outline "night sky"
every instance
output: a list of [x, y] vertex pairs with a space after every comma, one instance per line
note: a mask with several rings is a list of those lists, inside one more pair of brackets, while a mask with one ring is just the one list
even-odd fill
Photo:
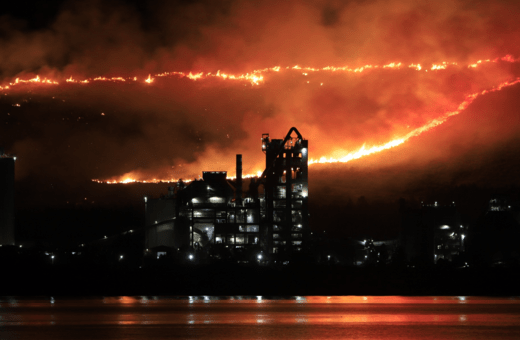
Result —
[[[397, 213], [397, 200], [402, 197], [410, 201], [455, 199], [477, 211], [489, 196], [498, 193], [516, 193], [520, 177], [520, 83], [514, 83], [520, 75], [520, 4], [515, 1], [319, 1], [91, 1], [84, 3], [69, 1], [51, 1], [44, 5], [29, 6], [23, 1], [0, 10], [0, 146], [17, 156], [16, 169], [18, 210], [36, 206], [44, 209], [65, 206], [140, 206], [142, 194], [165, 192], [166, 185], [113, 185], [93, 183], [91, 179], [110, 180], [194, 179], [205, 170], [226, 170], [234, 176], [235, 153], [243, 153], [244, 173], [255, 174], [265, 168], [260, 139], [262, 132], [281, 139], [293, 125], [309, 140], [309, 158], [340, 158], [363, 147], [367, 149], [402, 138], [437, 120], [440, 124], [410, 138], [398, 146], [342, 164], [312, 164], [309, 171], [311, 212], [315, 229], [360, 231], [335, 217], [333, 211], [347, 205], [376, 207], [382, 216], [363, 232], [380, 231], [383, 236], [392, 236], [397, 229], [398, 217], [393, 226], [381, 226], [387, 214]], [[264, 77], [256, 82], [211, 76], [217, 74], [240, 75], [271, 67], [254, 75]], [[37, 76], [60, 84], [23, 83], [8, 86], [18, 80], [32, 79]], [[124, 77], [126, 81], [94, 81], [96, 77]], [[191, 73], [204, 75], [196, 81], [185, 76]], [[89, 83], [69, 82], [65, 79], [90, 79]], [[327, 67], [346, 67], [352, 71], [323, 69]], [[150, 74], [154, 82], [145, 83]]]

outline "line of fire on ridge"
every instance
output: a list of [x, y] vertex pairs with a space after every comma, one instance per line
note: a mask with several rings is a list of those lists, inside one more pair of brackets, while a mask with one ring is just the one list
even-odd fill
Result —
[[[502, 83], [495, 87], [471, 94], [466, 96], [465, 100], [459, 104], [456, 110], [444, 113], [440, 118], [436, 118], [424, 125], [411, 131], [403, 137], [395, 139], [384, 144], [367, 148], [363, 145], [358, 151], [352, 152], [341, 158], [330, 158], [322, 157], [318, 159], [309, 159], [309, 166], [316, 164], [344, 163], [367, 156], [371, 154], [393, 148], [404, 143], [412, 137], [416, 137], [429, 130], [444, 123], [450, 117], [457, 115], [463, 111], [479, 96], [498, 91], [504, 88], [512, 86], [520, 83], [520, 76], [512, 81]], [[139, 181], [135, 179], [127, 178], [123, 180], [105, 180], [93, 179], [92, 181], [99, 183], [112, 184], [145, 183], [174, 183], [179, 181], [174, 179], [166, 180], [156, 179]], [[261, 175], [262, 171], [258, 171], [256, 175], [252, 174], [244, 175], [243, 178], [257, 178]], [[184, 182], [191, 182], [191, 180], [187, 180]]]
[[[294, 70], [301, 71], [304, 76], [308, 76], [308, 72], [328, 71], [335, 72], [360, 73], [366, 70], [375, 69], [400, 69], [404, 67], [426, 72], [444, 70], [448, 67], [459, 65], [455, 62], [445, 62], [433, 64], [430, 68], [426, 68], [420, 64], [410, 64], [406, 67], [400, 62], [394, 62], [383, 65], [368, 65], [352, 68], [348, 66], [340, 67], [329, 66], [321, 68], [303, 67], [297, 65], [282, 67], [278, 66], [255, 70], [251, 72], [237, 75], [223, 72], [219, 70], [215, 73], [209, 72], [181, 72], [177, 71], [160, 73], [153, 76], [150, 74], [142, 82], [149, 84], [153, 83], [156, 78], [161, 77], [174, 76], [185, 77], [192, 80], [215, 78], [244, 81], [248, 81], [253, 85], [258, 85], [264, 81], [264, 73], [275, 72], [279, 72], [282, 70]], [[100, 81], [111, 82], [138, 82], [138, 77], [108, 77], [100, 76], [92, 78], [82, 79], [75, 79], [71, 76], [63, 81], [67, 83], [87, 84]], [[59, 81], [46, 78], [41, 78], [38, 74], [35, 78], [23, 79], [17, 78], [12, 82], [7, 85], [0, 86], [0, 90], [7, 90], [15, 86], [23, 84], [36, 84], [59, 85]], [[480, 65], [488, 63], [507, 62], [513, 63], [520, 61], [520, 57], [515, 59], [512, 55], [505, 55], [504, 57], [492, 59], [479, 60], [473, 63], [466, 65], [469, 68], [476, 68]]]

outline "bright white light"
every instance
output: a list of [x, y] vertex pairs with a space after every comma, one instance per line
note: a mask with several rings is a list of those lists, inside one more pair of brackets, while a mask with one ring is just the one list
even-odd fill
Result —
[[464, 240], [465, 236], [464, 234], [461, 234], [461, 239]]
[[258, 260], [261, 260], [263, 258], [262, 254], [260, 254], [257, 256]]
[[16, 161], [17, 157], [13, 157], [14, 161]]
[[107, 236], [105, 234], [104, 239], [107, 239]]
[[192, 261], [194, 257], [191, 253], [189, 256], [190, 261], [191, 259]]
[[329, 254], [328, 257], [329, 261], [331, 257]]
[[442, 225], [440, 228], [440, 229], [445, 230], [449, 229], [451, 228], [447, 225]]
[[56, 257], [53, 255], [52, 254], [51, 259], [54, 259]]
[[148, 198], [146, 197], [148, 196], [144, 196], [144, 200], [146, 204]]
[[124, 256], [122, 255], [120, 255], [120, 259], [123, 259]]

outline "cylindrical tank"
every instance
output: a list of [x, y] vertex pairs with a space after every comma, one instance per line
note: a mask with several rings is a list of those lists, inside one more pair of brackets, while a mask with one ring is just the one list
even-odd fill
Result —
[[15, 178], [14, 174], [15, 165], [15, 161], [13, 157], [8, 157], [2, 153], [0, 159], [0, 244], [5, 245], [15, 245], [14, 236], [14, 184]]

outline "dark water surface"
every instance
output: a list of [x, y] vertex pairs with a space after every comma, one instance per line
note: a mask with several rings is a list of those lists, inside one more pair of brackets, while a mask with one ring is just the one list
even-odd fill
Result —
[[235, 339], [496, 339], [520, 339], [520, 298], [454, 297], [368, 297], [356, 296], [334, 297], [301, 297], [279, 298], [257, 297], [222, 297], [194, 296], [190, 297], [114, 297], [78, 299], [56, 298], [28, 298], [0, 297], [0, 339]]

